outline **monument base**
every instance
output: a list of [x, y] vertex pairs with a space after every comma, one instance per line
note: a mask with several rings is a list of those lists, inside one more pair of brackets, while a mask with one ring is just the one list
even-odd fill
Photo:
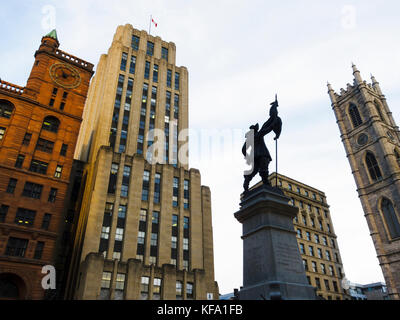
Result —
[[286, 197], [280, 189], [263, 185], [244, 194], [240, 205], [241, 209], [235, 213], [235, 217], [243, 225], [243, 286], [239, 293], [239, 300], [316, 300], [315, 288], [309, 285], [299, 251], [293, 224], [293, 220], [299, 209], [289, 204], [290, 199]]

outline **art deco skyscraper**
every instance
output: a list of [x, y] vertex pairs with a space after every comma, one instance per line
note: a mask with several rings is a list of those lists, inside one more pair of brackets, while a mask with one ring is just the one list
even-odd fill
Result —
[[346, 90], [342, 88], [340, 94], [335, 93], [332, 86], [328, 83], [328, 91], [340, 131], [341, 136], [356, 184], [359, 196], [371, 234], [391, 299], [400, 299], [400, 213], [399, 209], [400, 197], [400, 140], [399, 129], [395, 122], [386, 100], [376, 79], [372, 76], [370, 84], [363, 80], [357, 67], [353, 64], [353, 84], [348, 84]]
[[[69, 296], [80, 299], [218, 299], [218, 287], [214, 279], [213, 244], [210, 189], [201, 185], [201, 178], [198, 170], [189, 168], [187, 163], [178, 156], [178, 151], [185, 155], [188, 141], [182, 134], [188, 127], [188, 72], [186, 68], [176, 66], [176, 45], [135, 29], [129, 24], [118, 28], [108, 53], [101, 56], [94, 79], [91, 84], [82, 127], [76, 152], [76, 158], [87, 163], [84, 174], [85, 188], [83, 194], [79, 221], [77, 226], [73, 257], [69, 280]], [[152, 148], [162, 145], [158, 152], [153, 153]], [[148, 163], [156, 158], [158, 163]], [[153, 130], [160, 134], [152, 135]]]

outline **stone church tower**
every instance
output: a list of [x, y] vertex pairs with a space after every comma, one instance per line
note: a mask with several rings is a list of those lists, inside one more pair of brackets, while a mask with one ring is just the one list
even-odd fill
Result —
[[328, 91], [340, 131], [341, 136], [357, 187], [358, 192], [380, 263], [388, 288], [391, 299], [400, 299], [400, 135], [399, 130], [393, 118], [385, 98], [376, 79], [372, 76], [372, 85], [362, 80], [359, 70], [353, 64], [354, 85], [347, 84], [347, 90], [341, 89], [340, 94], [336, 94], [328, 82]]

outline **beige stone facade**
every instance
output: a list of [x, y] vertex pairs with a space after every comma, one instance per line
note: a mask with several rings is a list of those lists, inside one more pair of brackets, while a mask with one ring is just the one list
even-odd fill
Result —
[[[72, 296], [76, 299], [219, 299], [218, 286], [214, 279], [213, 240], [211, 209], [211, 196], [209, 188], [201, 185], [201, 176], [198, 170], [189, 168], [187, 162], [177, 161], [177, 152], [187, 146], [187, 138], [178, 135], [188, 127], [188, 73], [186, 68], [175, 66], [175, 45], [135, 29], [131, 25], [119, 26], [107, 55], [102, 55], [90, 88], [75, 158], [87, 162], [84, 175], [85, 187], [83, 194], [79, 221], [77, 227], [67, 296]], [[166, 150], [158, 163], [147, 162], [150, 146], [161, 143], [161, 151]], [[166, 137], [151, 140], [150, 129], [159, 129]]]
[[359, 70], [353, 65], [354, 80], [352, 85], [348, 84], [346, 90], [342, 88], [340, 94], [335, 93], [330, 84], [328, 84], [329, 94], [340, 131], [341, 136], [357, 187], [358, 194], [365, 214], [378, 257], [386, 281], [390, 299], [400, 299], [400, 213], [399, 209], [400, 199], [400, 139], [399, 130], [393, 118], [385, 97], [382, 93], [378, 82], [372, 76], [372, 85], [362, 79]]
[[317, 288], [317, 295], [327, 300], [343, 300], [348, 298], [347, 294], [342, 286], [342, 280], [344, 277], [344, 272], [336, 235], [334, 230], [330, 212], [325, 193], [317, 189], [295, 180], [280, 174], [276, 178], [276, 173], [272, 173], [269, 178], [273, 186], [277, 184], [283, 191], [285, 195], [291, 199], [293, 205], [299, 208], [299, 212], [297, 216], [294, 220], [294, 228], [297, 233], [297, 239], [302, 260], [305, 268], [308, 281], [313, 286]]

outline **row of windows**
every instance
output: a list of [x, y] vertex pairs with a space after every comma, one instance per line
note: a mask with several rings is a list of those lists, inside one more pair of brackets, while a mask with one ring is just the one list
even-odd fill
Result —
[[[7, 256], [20, 257], [25, 257], [26, 254], [29, 241], [28, 239], [24, 239], [12, 237], [11, 236], [8, 240], [4, 254]], [[45, 243], [41, 241], [37, 241], [36, 244], [35, 250], [33, 254], [33, 259], [39, 260], [42, 259], [43, 250], [44, 250]]]
[[[328, 241], [326, 236], [322, 236], [322, 237], [316, 233], [315, 233], [313, 238], [311, 237], [311, 233], [307, 231], [306, 231], [304, 235], [303, 236], [303, 232], [301, 229], [297, 229], [297, 236], [299, 239], [303, 239], [303, 238], [309, 241], [313, 241], [318, 244], [322, 244], [321, 243], [325, 246], [329, 246]], [[331, 245], [335, 250], [336, 248], [336, 243], [334, 239], [332, 237], [331, 240]]]
[[[52, 93], [49, 103], [49, 104], [50, 107], [54, 107], [56, 97], [57, 97], [58, 92], [58, 88], [54, 87]], [[66, 91], [64, 91], [61, 99], [62, 99], [59, 106], [59, 108], [62, 112], [65, 108], [66, 100], [68, 96], [68, 92]]]
[[[42, 151], [48, 153], [52, 153], [54, 148], [54, 142], [42, 138], [38, 138], [36, 146], [36, 150]], [[26, 133], [23, 138], [22, 145], [29, 146], [32, 138], [32, 134], [30, 133]], [[63, 143], [60, 149], [60, 155], [65, 157], [68, 149], [68, 145]]]
[[[29, 171], [45, 175], [47, 174], [48, 166], [49, 164], [45, 162], [34, 159], [33, 158], [29, 167]], [[25, 160], [25, 155], [18, 155], [17, 158], [15, 165], [15, 168], [17, 168], [21, 169]], [[62, 176], [63, 166], [59, 165], [57, 165], [57, 166], [54, 173], [54, 177], [60, 179]]]
[[[32, 227], [34, 224], [37, 212], [35, 211], [23, 208], [18, 208], [15, 216], [14, 223], [18, 225], [20, 225], [28, 227]], [[44, 213], [42, 220], [42, 223], [40, 228], [43, 230], [49, 230], [52, 215], [48, 213]], [[9, 210], [9, 206], [7, 205], [2, 204], [0, 207], [0, 223], [4, 223], [6, 219]]]
[[[140, 37], [136, 36], [137, 35], [132, 35], [132, 37], [131, 46], [133, 50], [138, 51], [139, 49]], [[146, 54], [150, 56], [153, 56], [154, 54], [154, 43], [150, 41], [147, 41]], [[168, 60], [169, 52], [168, 48], [164, 47], [162, 47], [161, 50], [161, 58], [166, 60], [167, 62]]]
[[[26, 182], [22, 193], [22, 196], [31, 198], [36, 199], [40, 199], [42, 194], [43, 186], [43, 185], [36, 184], [31, 182]], [[9, 183], [7, 187], [6, 192], [10, 194], [14, 194], [18, 181], [17, 179], [11, 178], [10, 177]], [[55, 202], [58, 190], [55, 188], [51, 188], [49, 192], [48, 198], [48, 202], [53, 203]]]
[[[290, 183], [287, 183], [287, 187], [289, 191], [296, 192], [300, 195], [303, 195], [302, 190], [299, 186], [294, 186]], [[311, 198], [316, 201], [317, 201], [317, 194], [313, 192], [311, 194], [312, 194]], [[310, 197], [310, 192], [308, 190], [304, 190], [304, 194], [306, 197]], [[282, 180], [279, 179], [279, 183], [278, 181], [280, 187], [283, 187], [283, 183]], [[321, 196], [319, 196], [319, 201], [324, 202], [324, 198]]]
[[[126, 72], [128, 60], [128, 54], [124, 52], [122, 54], [120, 68], [121, 71]], [[153, 64], [153, 83], [158, 83], [159, 79], [159, 64]], [[135, 74], [136, 68], [136, 57], [132, 55], [130, 61], [129, 74]], [[146, 61], [145, 64], [144, 78], [149, 80], [150, 76], [150, 72], [151, 64], [149, 61]], [[167, 75], [166, 84], [168, 88], [172, 88], [172, 70], [168, 68]], [[175, 72], [175, 79], [174, 86], [175, 90], [180, 90], [180, 73]]]
[[[309, 217], [310, 224], [309, 225], [307, 215], [303, 214], [302, 216], [301, 214], [301, 223], [305, 226], [309, 226], [313, 228], [316, 228], [316, 223], [315, 218], [311, 217]], [[320, 231], [326, 231], [330, 233], [332, 233], [333, 232], [329, 223], [326, 223], [326, 230], [325, 230], [323, 222], [323, 220], [319, 219], [317, 219], [318, 223], [318, 227]], [[299, 220], [297, 216], [294, 219], [294, 223], [297, 224], [299, 224]]]
[[[332, 260], [331, 252], [329, 250], [325, 250], [325, 255], [324, 257], [323, 250], [319, 248], [317, 248], [317, 252], [315, 252], [314, 247], [315, 246], [309, 245], [308, 248], [308, 255], [313, 257], [317, 257], [321, 259], [325, 259], [329, 261], [333, 261]], [[305, 245], [303, 243], [299, 243], [299, 248], [300, 252], [302, 255], [306, 255]], [[338, 263], [340, 263], [339, 257], [338, 253], [335, 253], [335, 261]]]
[[301, 200], [296, 200], [293, 198], [291, 198], [291, 204], [298, 207], [302, 210], [304, 210], [306, 207], [309, 213], [313, 213], [316, 212], [320, 216], [323, 211], [325, 218], [329, 219], [329, 215], [327, 210], [322, 209], [316, 206], [314, 206], [310, 204], [306, 204]]
[[[315, 278], [314, 279], [314, 284], [311, 282], [311, 278], [308, 276], [307, 278], [310, 285], [314, 285], [317, 289], [317, 290], [321, 291], [322, 290], [329, 291], [333, 291], [337, 293], [340, 293], [339, 286], [338, 288], [338, 284], [336, 281], [332, 281], [332, 286], [330, 285], [331, 281], [327, 279], [324, 279], [324, 290], [322, 287], [321, 283], [321, 279], [317, 277]], [[331, 296], [328, 296], [328, 300], [329, 298]]]

